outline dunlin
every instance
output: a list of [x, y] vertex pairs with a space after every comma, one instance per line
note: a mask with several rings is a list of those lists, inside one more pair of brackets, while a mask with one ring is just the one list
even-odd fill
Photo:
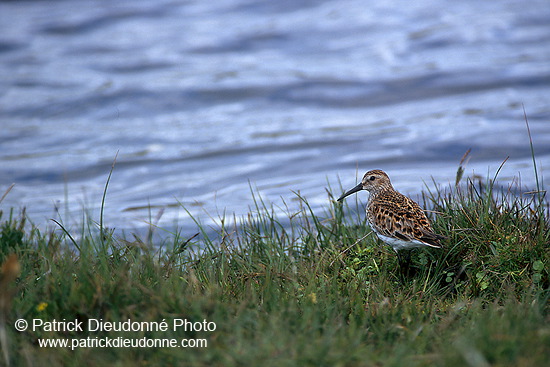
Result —
[[342, 195], [337, 201], [342, 201], [345, 197], [362, 190], [368, 190], [370, 194], [366, 208], [366, 216], [368, 224], [380, 239], [391, 246], [396, 253], [400, 250], [423, 247], [441, 248], [440, 240], [446, 238], [434, 232], [430, 223], [424, 212], [417, 203], [394, 189], [387, 174], [381, 170], [371, 170], [364, 175], [362, 182]]

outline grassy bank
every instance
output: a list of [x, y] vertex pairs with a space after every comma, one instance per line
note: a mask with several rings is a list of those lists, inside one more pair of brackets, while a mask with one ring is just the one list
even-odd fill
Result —
[[[424, 207], [431, 207], [435, 230], [449, 237], [443, 250], [413, 250], [410, 274], [403, 274], [391, 249], [376, 241], [365, 224], [362, 209], [355, 216], [328, 196], [326, 213], [313, 213], [303, 197], [301, 210], [289, 213], [284, 225], [269, 206], [258, 199], [255, 208], [235, 226], [222, 225], [214, 237], [198, 224], [197, 237], [192, 233], [166, 235], [164, 243], [150, 243], [145, 239], [120, 240], [101, 228], [72, 232], [67, 229], [44, 233], [25, 222], [25, 217], [3, 212], [0, 236], [0, 259], [4, 264], [1, 284], [2, 346], [6, 358], [13, 366], [145, 366], [168, 365], [221, 366], [403, 366], [542, 366], [550, 359], [549, 272], [549, 209], [541, 191], [516, 197], [513, 188], [495, 189], [494, 181], [474, 182], [464, 179], [455, 188], [427, 191], [424, 196]], [[207, 347], [182, 348], [40, 347], [41, 339], [94, 340], [120, 338], [138, 339], [206, 340]], [[110, 322], [138, 322], [150, 325], [167, 321], [167, 330], [89, 331], [90, 319]], [[82, 322], [83, 331], [56, 331], [43, 326], [31, 331], [33, 320], [61, 320]], [[209, 322], [211, 331], [173, 326], [182, 320], [195, 323]], [[13, 326], [19, 318], [29, 322], [28, 330], [17, 332]]]

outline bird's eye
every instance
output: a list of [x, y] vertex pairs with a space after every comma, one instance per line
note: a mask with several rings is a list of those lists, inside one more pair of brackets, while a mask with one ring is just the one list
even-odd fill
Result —
[[369, 179], [370, 181], [374, 181], [375, 180], [375, 176], [370, 176]]

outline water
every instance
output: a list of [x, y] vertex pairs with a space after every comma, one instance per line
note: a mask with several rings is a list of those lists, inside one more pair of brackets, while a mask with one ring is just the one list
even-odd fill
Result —
[[242, 215], [253, 205], [250, 186], [269, 204], [296, 206], [295, 190], [305, 196], [317, 212], [329, 203], [325, 189], [330, 184], [339, 196], [341, 182], [346, 190], [368, 169], [380, 168], [388, 172], [398, 190], [415, 196], [432, 178], [443, 186], [453, 181], [459, 160], [469, 147], [472, 151], [466, 174], [492, 175], [506, 157], [510, 157], [499, 176], [503, 184], [519, 174], [525, 187], [535, 184], [522, 106], [527, 110], [540, 172], [550, 169], [550, 3], [546, 0], [510, 1], [369, 1], [242, 1], [133, 1], [67, 0], [0, 2], [0, 194], [15, 182], [0, 209], [26, 207], [30, 217], [38, 226], [52, 226], [51, 218], [62, 218], [67, 225], [76, 226], [85, 207], [97, 221], [102, 192], [114, 158], [119, 153], [106, 199], [105, 224], [123, 231], [141, 231], [163, 209], [159, 225], [169, 229], [177, 226], [189, 233], [195, 227], [182, 205], [207, 224], [223, 213]]

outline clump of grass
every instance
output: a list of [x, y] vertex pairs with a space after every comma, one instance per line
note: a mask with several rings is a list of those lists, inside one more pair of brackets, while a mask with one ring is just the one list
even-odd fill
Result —
[[[172, 365], [180, 364], [229, 366], [266, 364], [279, 365], [338, 365], [342, 366], [403, 365], [419, 366], [432, 365], [543, 365], [550, 357], [548, 245], [550, 237], [548, 207], [543, 195], [517, 194], [515, 188], [501, 189], [494, 178], [484, 182], [458, 177], [456, 188], [426, 192], [423, 199], [439, 214], [433, 218], [436, 231], [449, 237], [443, 250], [414, 250], [411, 263], [416, 270], [410, 277], [399, 273], [397, 258], [390, 248], [379, 244], [363, 220], [344, 214], [344, 208], [328, 193], [326, 213], [314, 213], [306, 198], [295, 194], [302, 206], [294, 211], [285, 206], [286, 217], [281, 219], [270, 205], [253, 192], [255, 205], [244, 218], [220, 218], [216, 236], [196, 219], [198, 233], [183, 234], [176, 232], [154, 245], [147, 239], [120, 239], [106, 229], [102, 220], [90, 223], [76, 235], [66, 228], [43, 234], [12, 214], [0, 227], [0, 262], [14, 252], [18, 257], [22, 272], [15, 285], [18, 290], [6, 322], [10, 327], [16, 319], [73, 320], [138, 321], [142, 322], [180, 319], [215, 322], [215, 332], [181, 330], [121, 332], [24, 331], [6, 330], [11, 350], [8, 361], [14, 365]], [[206, 338], [208, 348], [76, 348], [38, 348], [39, 339], [119, 338]]]
[[451, 275], [453, 287], [464, 287], [466, 291], [476, 296], [484, 294], [499, 295], [510, 287], [516, 287], [522, 282], [520, 289], [536, 283], [543, 288], [548, 288], [549, 284], [548, 273], [542, 274], [541, 264], [548, 255], [548, 244], [550, 240], [548, 221], [548, 206], [543, 196], [533, 195], [533, 192], [521, 193], [521, 188], [516, 181], [506, 188], [496, 188], [496, 178], [485, 181], [468, 179], [462, 186], [459, 179], [453, 189], [430, 192], [424, 196], [425, 201], [430, 203], [440, 215], [434, 225], [449, 236], [448, 246], [444, 254], [444, 261]]

